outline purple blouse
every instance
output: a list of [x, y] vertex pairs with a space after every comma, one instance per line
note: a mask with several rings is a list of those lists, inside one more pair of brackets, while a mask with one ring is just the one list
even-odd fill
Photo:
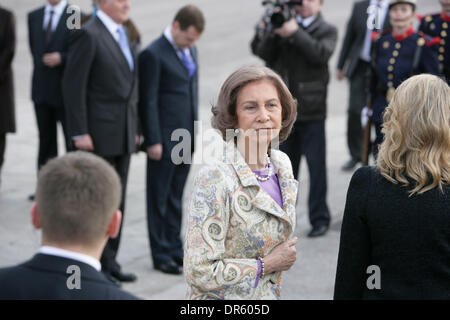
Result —
[[[279, 181], [277, 176], [274, 172], [270, 179], [266, 181], [262, 181], [258, 180], [258, 182], [264, 191], [266, 191], [280, 207], [281, 208], [283, 208], [283, 204], [281, 190], [279, 185]], [[255, 174], [261, 177], [266, 177], [268, 173], [268, 168], [266, 168], [262, 170], [252, 170]]]

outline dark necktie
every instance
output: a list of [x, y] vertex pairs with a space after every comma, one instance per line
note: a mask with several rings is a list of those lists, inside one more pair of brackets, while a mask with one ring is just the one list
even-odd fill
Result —
[[50, 41], [52, 34], [52, 30], [53, 18], [54, 12], [52, 9], [50, 12], [50, 16], [49, 21], [47, 25], [46, 32], [46, 43], [48, 44]]
[[184, 65], [188, 71], [189, 75], [189, 77], [192, 77], [194, 74], [196, 70], [196, 65], [194, 61], [188, 57], [184, 51], [185, 50], [180, 50], [182, 61]]

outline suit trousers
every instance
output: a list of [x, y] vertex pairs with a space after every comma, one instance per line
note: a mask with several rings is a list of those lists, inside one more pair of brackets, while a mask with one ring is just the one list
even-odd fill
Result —
[[300, 121], [296, 122], [290, 135], [287, 140], [280, 145], [280, 150], [286, 153], [292, 162], [294, 178], [298, 178], [301, 155], [305, 156], [309, 172], [310, 183], [310, 187], [308, 199], [309, 219], [312, 226], [329, 225], [330, 221], [330, 212], [326, 201], [327, 191], [326, 154], [325, 127], [325, 120]]
[[122, 188], [121, 202], [119, 208], [122, 213], [122, 222], [120, 226], [119, 232], [116, 238], [110, 238], [107, 243], [103, 251], [102, 256], [100, 261], [102, 265], [102, 271], [107, 272], [119, 271], [122, 269], [116, 259], [119, 247], [121, 235], [122, 228], [124, 223], [125, 211], [125, 204], [127, 184], [128, 173], [130, 164], [131, 154], [125, 154], [125, 155], [101, 157], [113, 166], [119, 176], [121, 182]]
[[0, 174], [3, 164], [4, 160], [4, 156], [6, 147], [6, 133], [0, 133]]
[[367, 83], [366, 78], [370, 65], [366, 62], [360, 59], [352, 76], [349, 80], [350, 82], [349, 105], [347, 123], [347, 143], [351, 158], [356, 161], [361, 161], [363, 139], [363, 129], [361, 125], [361, 111], [367, 104], [367, 94], [366, 87]]
[[55, 107], [45, 104], [35, 104], [35, 110], [39, 134], [38, 168], [38, 171], [49, 160], [58, 156], [57, 129], [57, 123], [60, 122], [62, 126], [64, 134], [66, 150], [67, 152], [69, 145], [66, 128], [65, 114], [63, 106]]
[[6, 146], [6, 133], [0, 133], [0, 171], [1, 169], [4, 161], [4, 157]]
[[182, 220], [182, 199], [184, 187], [189, 173], [190, 165], [183, 163], [175, 166], [171, 159], [164, 157], [159, 161], [155, 161], [148, 159], [147, 164], [147, 222], [149, 239], [152, 259], [154, 264], [166, 263], [174, 258], [183, 259], [183, 244], [180, 237]]

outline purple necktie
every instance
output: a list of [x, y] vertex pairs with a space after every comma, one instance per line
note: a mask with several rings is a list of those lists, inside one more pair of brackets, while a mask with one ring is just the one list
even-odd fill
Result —
[[184, 50], [180, 50], [181, 55], [181, 59], [188, 72], [190, 79], [194, 74], [197, 68], [195, 62], [187, 56]]

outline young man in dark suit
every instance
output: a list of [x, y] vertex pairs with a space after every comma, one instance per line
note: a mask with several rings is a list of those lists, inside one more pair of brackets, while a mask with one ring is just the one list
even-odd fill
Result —
[[[61, 84], [66, 60], [69, 41], [71, 31], [67, 26], [67, 21], [70, 15], [67, 12], [68, 5], [66, 0], [49, 0], [46, 5], [28, 14], [29, 45], [32, 54], [34, 67], [32, 81], [32, 99], [34, 103], [39, 135], [38, 170], [50, 159], [58, 155], [57, 130], [57, 122], [61, 123], [66, 139], [66, 149], [68, 145], [65, 122], [65, 118]], [[33, 194], [29, 199], [33, 201]]]
[[155, 269], [172, 274], [182, 274], [183, 249], [180, 237], [182, 214], [182, 196], [185, 183], [189, 172], [190, 164], [185, 161], [176, 165], [171, 157], [173, 147], [178, 143], [170, 140], [172, 132], [177, 129], [186, 129], [190, 135], [190, 155], [183, 154], [183, 159], [189, 159], [193, 152], [194, 138], [194, 121], [198, 119], [198, 69], [197, 50], [195, 44], [202, 34], [205, 22], [202, 12], [196, 6], [188, 5], [179, 10], [172, 24], [166, 28], [163, 35], [148, 46], [139, 56], [140, 80], [140, 90], [139, 109], [145, 140], [145, 145], [148, 156], [147, 175], [147, 217], [151, 251]]
[[351, 158], [341, 167], [345, 171], [353, 170], [356, 165], [361, 161], [363, 142], [363, 130], [361, 124], [361, 115], [362, 109], [367, 105], [367, 74], [370, 68], [371, 40], [372, 31], [390, 28], [389, 18], [386, 18], [389, 4], [389, 0], [363, 0], [355, 3], [347, 27], [337, 66], [337, 77], [340, 81], [347, 77], [350, 84], [348, 113], [347, 124], [347, 143]]
[[14, 17], [12, 12], [0, 7], [0, 102], [0, 183], [1, 181], [1, 171], [4, 159], [4, 155], [6, 147], [6, 134], [15, 132], [15, 117], [14, 94], [12, 62], [15, 52], [15, 40], [16, 38]]
[[104, 160], [92, 154], [83, 152], [74, 152], [48, 162], [40, 171], [36, 194], [36, 202], [31, 209], [32, 223], [36, 229], [42, 229], [41, 249], [31, 260], [17, 266], [0, 269], [0, 299], [14, 300], [19, 299], [33, 300], [80, 299], [115, 299], [136, 299], [136, 297], [119, 289], [102, 274], [99, 259], [108, 238], [118, 235], [121, 222], [121, 213], [119, 207], [121, 192], [120, 180], [113, 168]]
[[[75, 148], [95, 153], [105, 159], [115, 168], [121, 179], [122, 187], [122, 200], [120, 208], [124, 213], [127, 179], [131, 155], [136, 149], [136, 139], [138, 118], [137, 113], [137, 71], [136, 54], [138, 49], [135, 43], [131, 43], [127, 36], [127, 31], [122, 24], [127, 21], [130, 7], [130, 0], [101, 0], [95, 17], [91, 19], [79, 30], [72, 36], [63, 84], [64, 99], [66, 107], [68, 131]], [[103, 272], [114, 281], [136, 281], [136, 276], [131, 273], [124, 273], [116, 259], [121, 235], [120, 230], [117, 238], [109, 240], [106, 246], [101, 259]]]

